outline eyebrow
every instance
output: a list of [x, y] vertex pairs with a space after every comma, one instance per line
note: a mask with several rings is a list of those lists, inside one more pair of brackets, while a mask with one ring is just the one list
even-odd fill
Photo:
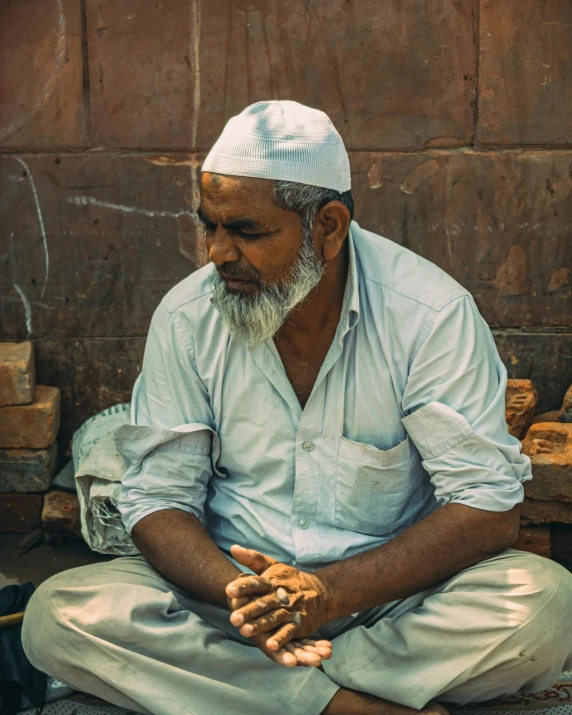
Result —
[[[258, 230], [261, 228], [260, 224], [253, 218], [247, 216], [237, 218], [222, 224], [223, 228], [230, 230], [244, 230], [242, 229]], [[199, 207], [197, 214], [198, 218], [206, 225], [214, 225], [214, 222], [209, 219], [205, 214], [203, 210]]]

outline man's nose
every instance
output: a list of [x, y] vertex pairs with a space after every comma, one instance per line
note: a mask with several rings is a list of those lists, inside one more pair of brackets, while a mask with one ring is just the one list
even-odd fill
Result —
[[228, 262], [235, 262], [239, 260], [240, 256], [239, 252], [231, 236], [225, 231], [218, 226], [216, 231], [207, 235], [206, 240], [207, 249], [210, 261], [218, 266]]

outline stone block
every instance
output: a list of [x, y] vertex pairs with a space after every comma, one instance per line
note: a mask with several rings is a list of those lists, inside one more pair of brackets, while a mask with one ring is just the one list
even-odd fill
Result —
[[43, 496], [38, 494], [16, 494], [0, 494], [0, 533], [29, 533], [41, 526], [42, 514]]
[[531, 424], [534, 424], [550, 422], [560, 422], [560, 410], [554, 410], [552, 411], [546, 412], [542, 414], [536, 415], [533, 419]]
[[[193, 211], [197, 199], [198, 175], [202, 154], [129, 154], [95, 152], [87, 154], [25, 155], [40, 198], [50, 256], [47, 282], [45, 256], [33, 194], [28, 183], [11, 180], [13, 155], [0, 162], [0, 245], [7, 245], [14, 262], [6, 260], [1, 334], [4, 340], [27, 336], [25, 305], [12, 283], [18, 284], [34, 309], [32, 319], [36, 348], [39, 339], [133, 337], [145, 337], [152, 313], [168, 289], [205, 261], [204, 242]], [[565, 152], [443, 152], [435, 150], [421, 153], [351, 153], [353, 189], [356, 201], [356, 217], [363, 227], [385, 235], [436, 263], [472, 292], [485, 319], [494, 327], [568, 327], [572, 310], [572, 276], [565, 270], [572, 265], [572, 242], [567, 227], [572, 225], [572, 183], [569, 178], [572, 155]], [[566, 389], [570, 384], [569, 336], [560, 333], [561, 351], [546, 351], [534, 378], [544, 400], [537, 374], [566, 375]], [[511, 340], [532, 344], [527, 333], [512, 333]], [[558, 383], [558, 403], [546, 409], [560, 407], [563, 391]], [[516, 377], [530, 377], [520, 365]], [[423, 163], [436, 172], [428, 175]]]
[[57, 435], [60, 423], [60, 389], [53, 387], [37, 386], [35, 391], [34, 400], [30, 405], [13, 406], [0, 408], [0, 448], [8, 448], [45, 449], [51, 446]]
[[12, 449], [6, 450], [0, 449], [0, 493], [16, 492], [21, 493], [30, 493], [48, 491], [55, 473], [57, 464], [57, 443], [55, 442], [47, 449]]
[[79, 501], [77, 495], [59, 490], [52, 490], [45, 495], [42, 516], [42, 524], [46, 539], [50, 543], [58, 543], [65, 538], [81, 539], [81, 525]]
[[146, 339], [142, 338], [110, 338], [104, 339], [84, 338], [72, 341], [47, 339], [36, 341], [36, 361], [39, 378], [45, 383], [58, 385], [61, 389], [62, 400], [61, 413], [61, 425], [58, 436], [59, 454], [71, 457], [70, 442], [73, 434], [84, 422], [95, 414], [116, 404], [130, 401], [134, 383], [141, 369]]
[[[13, 180], [18, 164], [13, 155], [6, 155], [0, 163], [0, 263], [3, 291], [0, 336], [4, 340], [27, 336], [30, 320], [36, 349], [40, 339], [85, 336], [96, 338], [145, 336], [154, 310], [171, 287], [205, 262], [204, 244], [200, 227], [192, 210], [198, 200], [198, 167], [202, 156], [188, 155], [111, 154], [95, 153], [35, 154], [25, 156], [26, 169], [33, 178], [43, 217], [44, 243], [31, 182]], [[45, 244], [49, 249], [49, 267], [46, 261]]]
[[207, 149], [213, 144], [228, 118], [253, 102], [274, 98], [295, 100], [327, 111], [350, 149], [419, 148], [426, 146], [457, 146], [471, 142], [474, 122], [475, 81], [474, 0], [383, 0], [362, 0], [350, 3], [346, 0], [282, 0], [275, 2], [256, 0], [248, 4], [218, 0], [167, 0], [156, 2], [92, 0], [87, 5], [90, 82], [95, 142], [104, 147], [147, 149]]
[[561, 409], [562, 396], [569, 385], [572, 372], [572, 330], [552, 330], [544, 328], [514, 330], [510, 329], [491, 328], [500, 357], [507, 369], [508, 378], [530, 378], [538, 390], [539, 400], [537, 409], [540, 414]]
[[6, 406], [27, 404], [32, 401], [35, 388], [35, 368], [33, 343], [26, 341], [21, 343], [0, 343], [0, 407]]
[[551, 558], [551, 531], [549, 527], [521, 527], [516, 541], [511, 548], [537, 554], [547, 558]]
[[[569, 177], [572, 152], [538, 151], [475, 152], [471, 150], [447, 151], [434, 150], [430, 152], [410, 153], [357, 152], [351, 154], [352, 186], [356, 204], [356, 219], [362, 227], [383, 235], [434, 262], [470, 291], [487, 323], [497, 328], [515, 327], [522, 331], [522, 340], [530, 341], [528, 329], [566, 328], [569, 334], [572, 311], [572, 241], [569, 236], [572, 223], [572, 182]], [[563, 350], [563, 356], [544, 355], [544, 363], [561, 361], [560, 371], [567, 374], [567, 388], [570, 384], [572, 364], [569, 351]], [[531, 378], [530, 374], [521, 371], [516, 377]], [[562, 394], [551, 409], [561, 406]]]
[[567, 391], [564, 398], [561, 412], [560, 417], [560, 421], [564, 423], [572, 423], [572, 385]]
[[572, 502], [572, 424], [552, 423], [538, 423], [532, 426], [523, 442], [523, 451], [531, 458], [533, 479], [525, 484], [525, 492], [528, 497], [538, 500], [551, 501]]
[[506, 412], [505, 410], [506, 421], [510, 434], [521, 440], [524, 438], [535, 414], [538, 401], [538, 394], [533, 384], [530, 380], [520, 379], [508, 379], [505, 397]]
[[557, 522], [567, 524], [572, 524], [572, 502], [543, 501], [527, 498], [526, 497], [521, 507], [521, 526], [537, 525]]
[[537, 145], [570, 145], [572, 141], [570, 130], [570, 108], [572, 104], [572, 64], [570, 60], [570, 48], [572, 44], [572, 3], [568, 0], [497, 2], [480, 0], [480, 19], [479, 23], [480, 43], [478, 126], [477, 135], [479, 143], [494, 145], [528, 144]]
[[[89, 103], [86, 96], [84, 101], [81, 3], [76, 0], [59, 0], [55, 2], [38, 2], [34, 0], [1, 3], [0, 52], [0, 85], [2, 89], [2, 100], [0, 104], [0, 146], [4, 148], [33, 150], [82, 147], [88, 143], [87, 130], [89, 115]], [[22, 175], [22, 167], [13, 161], [14, 174]]]

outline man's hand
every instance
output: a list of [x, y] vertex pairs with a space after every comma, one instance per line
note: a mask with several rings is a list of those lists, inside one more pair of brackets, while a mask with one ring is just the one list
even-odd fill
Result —
[[248, 638], [269, 658], [276, 663], [285, 667], [292, 668], [297, 666], [308, 667], [321, 667], [322, 661], [331, 658], [331, 643], [325, 640], [317, 641], [310, 639], [303, 639], [299, 641], [291, 641], [277, 651], [271, 651], [267, 646], [268, 634], [264, 633]]
[[318, 577], [283, 564], [259, 552], [234, 545], [231, 549], [231, 554], [238, 562], [254, 571], [256, 576], [243, 575], [227, 584], [226, 591], [232, 613], [230, 619], [232, 624], [239, 628], [240, 634], [254, 641], [269, 657], [283, 665], [291, 667], [297, 664], [319, 666], [322, 660], [331, 658], [331, 643], [327, 641], [313, 641], [306, 638], [329, 620], [327, 616], [327, 596], [325, 587]]

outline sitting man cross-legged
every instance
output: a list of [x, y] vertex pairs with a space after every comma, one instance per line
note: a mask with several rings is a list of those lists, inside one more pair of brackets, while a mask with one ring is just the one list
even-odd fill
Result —
[[510, 549], [517, 535], [524, 482], [531, 478], [530, 463], [507, 430], [504, 413], [506, 376], [490, 332], [468, 292], [436, 266], [393, 242], [365, 230], [354, 221], [349, 159], [340, 136], [326, 114], [291, 101], [258, 102], [230, 120], [203, 164], [199, 216], [204, 225], [210, 262], [167, 293], [152, 320], [141, 374], [133, 391], [132, 424], [119, 428], [115, 442], [127, 465], [119, 508], [141, 555], [71, 570], [51, 578], [38, 589], [28, 606], [23, 629], [23, 644], [32, 664], [70, 685], [140, 713], [206, 715], [410, 715], [416, 711], [444, 713], [448, 703], [463, 704], [553, 685], [561, 670], [572, 665], [572, 574], [547, 559]]

